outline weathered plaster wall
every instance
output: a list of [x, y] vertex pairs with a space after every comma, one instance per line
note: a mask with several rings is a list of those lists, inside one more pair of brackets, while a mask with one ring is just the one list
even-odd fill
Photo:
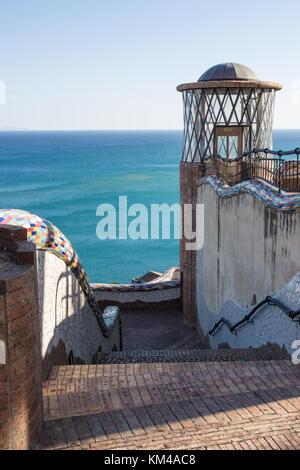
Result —
[[96, 319], [77, 280], [74, 275], [64, 262], [53, 254], [42, 250], [37, 250], [38, 263], [39, 301], [41, 332], [41, 348], [43, 364], [43, 375], [47, 376], [52, 364], [68, 364], [68, 357], [71, 350], [73, 352], [76, 363], [92, 363], [94, 356], [99, 350], [106, 352], [114, 349], [120, 350], [120, 331], [119, 322], [117, 321], [112, 334], [108, 339], [104, 338]]
[[197, 306], [199, 326], [212, 347], [216, 347], [222, 343], [227, 343], [232, 347], [259, 346], [268, 342], [284, 345], [291, 352], [292, 339], [300, 339], [300, 328], [275, 307], [264, 307], [252, 324], [239, 330], [237, 336], [231, 334], [226, 327], [219, 331], [214, 338], [207, 336], [209, 329], [223, 316], [233, 323], [241, 319], [243, 315], [251, 310], [252, 306], [264, 299], [267, 295], [276, 296], [293, 309], [300, 308], [300, 263], [300, 212], [284, 213], [269, 208], [255, 197], [244, 193], [228, 198], [219, 197], [212, 186], [208, 184], [201, 184], [198, 188], [198, 203], [205, 203], [204, 248], [197, 253]]

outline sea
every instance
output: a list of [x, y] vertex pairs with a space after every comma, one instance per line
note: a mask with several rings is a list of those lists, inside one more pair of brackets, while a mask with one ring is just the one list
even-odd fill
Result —
[[[128, 207], [136, 203], [145, 205], [150, 213], [151, 204], [166, 204], [171, 205], [179, 203], [179, 163], [181, 159], [183, 131], [0, 131], [0, 207], [27, 210], [50, 221], [60, 229], [71, 242], [78, 254], [86, 270], [91, 282], [131, 282], [132, 278], [142, 275], [151, 269], [160, 272], [179, 264], [179, 241], [175, 238], [171, 227], [171, 239], [163, 239], [161, 230], [159, 239], [144, 239], [99, 239], [96, 234], [97, 226], [101, 218], [97, 213], [97, 208], [103, 204], [109, 204], [114, 207], [118, 216], [119, 196], [126, 196]], [[300, 146], [300, 130], [275, 130], [273, 134], [275, 150], [290, 150]], [[134, 217], [128, 217], [129, 223]]]

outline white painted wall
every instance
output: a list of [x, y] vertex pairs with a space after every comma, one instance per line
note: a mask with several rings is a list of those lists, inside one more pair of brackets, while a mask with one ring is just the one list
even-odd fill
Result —
[[[219, 197], [210, 184], [199, 184], [198, 189], [198, 203], [205, 205], [204, 248], [197, 253], [197, 305], [199, 326], [205, 335], [222, 316], [235, 323], [251, 310], [252, 306], [264, 299], [267, 295], [275, 296], [292, 309], [300, 309], [300, 213], [284, 213], [270, 209], [258, 199], [248, 194], [243, 194], [226, 199]], [[216, 347], [222, 343], [227, 343], [232, 347], [260, 346], [269, 342], [284, 345], [290, 353], [292, 340], [300, 339], [300, 328], [275, 307], [266, 306], [258, 315], [253, 324], [241, 328], [236, 336], [231, 334], [225, 326], [214, 337], [208, 336], [211, 346]]]
[[42, 250], [37, 250], [38, 270], [38, 280], [39, 304], [41, 331], [41, 339], [42, 359], [46, 354], [50, 354], [53, 348], [57, 347], [59, 341], [62, 340], [68, 353], [72, 350], [75, 356], [79, 358], [86, 363], [91, 363], [92, 357], [99, 349], [106, 352], [111, 350], [115, 346], [119, 349], [120, 344], [118, 323], [116, 324], [112, 335], [107, 339], [104, 338], [96, 319], [94, 312], [92, 311], [80, 286], [75, 276], [62, 260], [50, 253]]

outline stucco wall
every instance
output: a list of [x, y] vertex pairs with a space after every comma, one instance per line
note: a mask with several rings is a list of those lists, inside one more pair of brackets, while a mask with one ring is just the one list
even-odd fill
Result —
[[41, 333], [41, 346], [43, 365], [43, 375], [46, 376], [52, 364], [67, 364], [70, 351], [73, 351], [75, 362], [80, 363], [92, 363], [94, 355], [98, 352], [99, 348], [105, 352], [115, 349], [120, 349], [120, 332], [119, 325], [117, 321], [112, 334], [107, 340], [101, 332], [94, 313], [91, 309], [79, 284], [74, 275], [64, 262], [53, 254], [39, 249], [37, 253], [38, 264], [39, 302]]
[[204, 248], [197, 253], [197, 307], [199, 327], [213, 348], [222, 343], [227, 343], [232, 347], [260, 346], [269, 342], [284, 345], [290, 353], [292, 339], [300, 339], [300, 328], [275, 307], [265, 307], [251, 325], [241, 328], [236, 336], [231, 334], [226, 327], [216, 333], [215, 337], [208, 336], [208, 331], [222, 316], [234, 323], [242, 318], [253, 306], [269, 295], [276, 296], [292, 309], [300, 308], [300, 240], [300, 212], [288, 213], [280, 212], [268, 207], [257, 198], [244, 193], [228, 198], [219, 197], [210, 184], [199, 184], [198, 189], [198, 203], [205, 204]]

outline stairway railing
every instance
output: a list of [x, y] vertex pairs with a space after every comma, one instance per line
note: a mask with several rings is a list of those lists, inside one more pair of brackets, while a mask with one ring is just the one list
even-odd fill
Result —
[[219, 320], [209, 332], [210, 335], [213, 336], [218, 328], [224, 325], [227, 326], [231, 333], [236, 334], [237, 329], [245, 324], [250, 323], [254, 323], [250, 320], [260, 308], [265, 304], [272, 305], [277, 307], [287, 316], [294, 322], [298, 322], [300, 325], [300, 318], [296, 319], [297, 316], [300, 316], [300, 310], [296, 311], [291, 310], [285, 305], [281, 302], [273, 297], [267, 296], [264, 300], [259, 303], [241, 320], [233, 325], [232, 326], [231, 322], [223, 317]]
[[[255, 148], [250, 151], [244, 153], [239, 157], [231, 159], [227, 159], [218, 154], [214, 154], [204, 158], [198, 162], [204, 165], [204, 176], [215, 175], [225, 180], [230, 186], [246, 180], [261, 180], [266, 182], [277, 188], [279, 191], [283, 190], [289, 192], [300, 192], [300, 148], [288, 151], [275, 151], [268, 149], [259, 149]], [[283, 157], [296, 157], [293, 159], [287, 159]]]

